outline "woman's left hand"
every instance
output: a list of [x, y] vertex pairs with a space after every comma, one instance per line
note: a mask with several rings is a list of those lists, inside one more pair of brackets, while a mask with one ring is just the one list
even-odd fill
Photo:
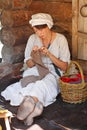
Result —
[[59, 68], [64, 71], [66, 71], [68, 64], [68, 63], [63, 61], [56, 57], [51, 53], [50, 52], [46, 47], [42, 47], [38, 50], [40, 50], [42, 54], [50, 58], [51, 61]]
[[42, 47], [39, 49], [42, 54], [46, 56], [47, 56], [49, 52], [47, 48], [46, 47]]

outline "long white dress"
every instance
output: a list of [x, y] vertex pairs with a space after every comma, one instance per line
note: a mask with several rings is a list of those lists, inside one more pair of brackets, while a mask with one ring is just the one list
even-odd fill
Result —
[[[23, 88], [21, 85], [20, 81], [10, 85], [0, 94], [7, 100], [10, 100], [10, 104], [14, 106], [19, 106], [22, 101], [25, 95], [26, 96], [34, 96], [38, 98], [43, 104], [45, 106], [47, 106], [53, 103], [56, 99], [56, 97], [60, 91], [59, 88], [58, 79], [59, 77], [55, 71], [54, 67], [51, 60], [47, 57], [46, 56], [41, 58], [44, 64], [48, 67], [51, 73], [50, 73], [47, 75], [41, 80], [39, 80], [33, 83], [28, 84], [27, 86]], [[62, 34], [56, 33], [56, 37], [52, 44], [50, 45], [49, 50], [51, 53], [55, 55], [55, 56], [63, 61], [68, 62], [70, 61], [70, 54], [67, 41], [65, 37]], [[25, 57], [24, 62], [29, 59], [31, 58], [30, 54], [33, 46], [36, 45], [40, 47], [42, 46], [42, 44], [39, 38], [36, 34], [32, 34], [28, 40], [25, 51]], [[39, 75], [38, 72], [37, 68], [35, 66], [33, 67], [28, 69], [24, 71], [23, 76], [24, 77], [30, 75]], [[60, 70], [59, 70], [62, 76], [63, 72]]]

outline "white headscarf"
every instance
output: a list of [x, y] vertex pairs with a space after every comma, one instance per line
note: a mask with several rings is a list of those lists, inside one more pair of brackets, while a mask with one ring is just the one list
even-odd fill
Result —
[[53, 25], [53, 20], [51, 16], [49, 14], [45, 13], [39, 13], [32, 15], [31, 19], [32, 18], [29, 22], [32, 26], [32, 27], [38, 25], [39, 25], [48, 24], [46, 25], [50, 28], [48, 29], [51, 29]]

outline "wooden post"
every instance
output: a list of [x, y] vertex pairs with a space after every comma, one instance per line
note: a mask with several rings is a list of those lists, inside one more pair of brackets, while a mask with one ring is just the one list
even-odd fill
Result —
[[79, 4], [79, 0], [72, 0], [72, 58], [77, 58], [78, 47], [77, 43], [78, 45], [78, 14], [79, 10], [78, 12], [79, 6], [78, 8]]

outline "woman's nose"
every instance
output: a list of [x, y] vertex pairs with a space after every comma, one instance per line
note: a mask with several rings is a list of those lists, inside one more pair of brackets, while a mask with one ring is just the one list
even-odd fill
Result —
[[38, 32], [39, 37], [40, 36], [42, 35], [42, 31], [40, 29]]

